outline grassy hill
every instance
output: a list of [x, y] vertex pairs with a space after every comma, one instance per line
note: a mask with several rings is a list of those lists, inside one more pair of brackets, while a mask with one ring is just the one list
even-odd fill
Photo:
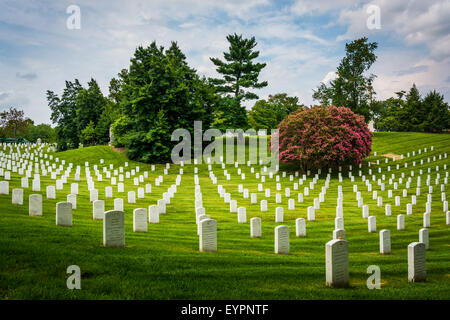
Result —
[[[228, 164], [226, 169], [234, 176], [230, 182], [226, 180], [219, 165], [214, 163], [213, 168], [218, 180], [239, 204], [247, 208], [247, 222], [253, 217], [262, 217], [262, 239], [250, 238], [250, 224], [237, 224], [237, 213], [231, 213], [209, 178], [206, 164], [198, 165], [205, 212], [218, 221], [218, 253], [201, 253], [198, 249], [197, 227], [195, 222], [193, 165], [185, 166], [181, 183], [165, 215], [160, 215], [160, 224], [149, 224], [148, 233], [133, 233], [133, 209], [153, 205], [174, 182], [180, 166], [172, 165], [161, 187], [154, 186], [154, 179], [163, 173], [163, 165], [157, 165], [155, 171], [150, 171], [150, 166], [129, 161], [129, 168], [139, 165], [142, 171], [149, 170], [149, 177], [145, 183], [152, 183], [152, 193], [132, 204], [127, 203], [126, 191], [138, 190], [129, 179], [125, 184], [125, 193], [118, 193], [116, 187], [112, 196], [124, 198], [126, 233], [126, 249], [102, 248], [102, 221], [94, 221], [83, 167], [85, 161], [94, 166], [103, 158], [106, 164], [113, 163], [115, 168], [127, 161], [124, 154], [118, 153], [105, 146], [97, 146], [57, 153], [53, 155], [82, 167], [82, 179], [72, 227], [55, 226], [55, 205], [69, 194], [74, 172], [63, 190], [57, 190], [57, 200], [50, 200], [45, 198], [45, 186], [55, 184], [49, 177], [41, 177], [41, 193], [43, 197], [43, 217], [28, 217], [28, 196], [33, 193], [31, 188], [24, 190], [24, 206], [11, 205], [11, 195], [0, 195], [0, 298], [5, 299], [450, 299], [450, 226], [446, 225], [439, 187], [445, 176], [444, 164], [449, 165], [449, 158], [427, 162], [427, 158], [450, 152], [450, 134], [394, 133], [375, 133], [372, 150], [377, 152], [377, 156], [364, 160], [374, 162], [386, 153], [401, 154], [416, 151], [414, 157], [386, 164], [381, 161], [380, 166], [385, 174], [387, 166], [402, 165], [396, 179], [403, 173], [409, 178], [412, 168], [415, 172], [407, 198], [401, 198], [401, 207], [393, 206], [394, 199], [387, 199], [387, 192], [379, 192], [385, 203], [392, 203], [392, 217], [385, 216], [384, 207], [378, 207], [358, 176], [353, 183], [347, 178], [341, 183], [334, 177], [314, 221], [306, 223], [307, 237], [295, 238], [295, 218], [306, 217], [306, 209], [318, 195], [326, 175], [321, 175], [318, 183], [303, 203], [296, 202], [295, 211], [288, 210], [284, 190], [277, 192], [282, 193], [283, 204], [275, 204], [276, 180], [267, 178], [265, 186], [272, 189], [267, 212], [259, 212], [259, 200], [264, 199], [264, 192], [257, 192], [258, 182], [245, 164], [239, 166], [248, 178], [244, 181], [238, 178], [234, 166]], [[345, 227], [349, 247], [350, 289], [330, 289], [325, 284], [325, 243], [332, 239], [338, 184], [343, 185]], [[427, 283], [408, 283], [407, 244], [418, 240], [419, 230], [422, 226], [427, 190], [425, 183], [428, 168], [432, 169], [430, 175], [434, 187], [430, 234], [430, 248], [427, 252]], [[278, 205], [284, 207], [284, 222], [290, 229], [290, 255], [274, 255], [274, 228], [281, 223], [275, 223], [275, 209]], [[406, 206], [415, 190], [419, 166], [424, 170], [421, 191], [412, 215], [406, 216], [406, 231], [396, 231], [396, 214], [406, 214]], [[362, 218], [362, 209], [358, 208], [352, 188], [354, 182], [362, 192], [364, 203], [369, 205], [371, 215], [377, 216], [377, 233], [367, 233], [367, 220]], [[366, 288], [367, 269], [372, 264], [381, 268], [381, 290], [370, 290]], [[68, 290], [66, 268], [71, 265], [78, 265], [81, 269], [81, 290]], [[392, 255], [379, 255], [379, 230], [383, 229], [391, 230]], [[237, 191], [240, 183], [258, 194], [258, 204], [252, 204]], [[105, 200], [105, 210], [113, 209], [113, 199], [105, 199], [105, 188], [109, 181], [95, 182], [100, 198]], [[292, 199], [313, 179], [311, 175], [298, 191], [293, 190], [288, 174], [286, 178], [279, 176], [283, 187], [290, 187]], [[9, 190], [20, 187], [20, 177], [13, 172]], [[435, 187], [436, 165], [440, 168], [440, 183]], [[411, 163], [422, 159], [424, 163], [413, 168]], [[428, 147], [428, 152], [418, 155], [417, 150]], [[393, 194], [401, 195], [404, 183]], [[446, 185], [445, 193], [448, 200], [450, 193]], [[368, 175], [368, 168], [364, 165], [363, 174]], [[293, 168], [281, 165], [281, 171]], [[376, 182], [372, 182], [374, 188], [379, 190]], [[409, 168], [402, 166], [407, 160]]]

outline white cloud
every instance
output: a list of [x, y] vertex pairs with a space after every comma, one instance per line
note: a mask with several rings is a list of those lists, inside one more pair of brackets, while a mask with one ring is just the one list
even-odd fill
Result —
[[315, 0], [298, 0], [291, 6], [291, 11], [295, 14], [300, 16], [304, 15], [323, 14], [333, 10], [339, 9], [343, 7], [348, 7], [356, 4], [361, 1], [349, 0], [319, 0], [321, 1]]
[[[197, 69], [200, 74], [210, 77], [217, 76], [215, 69], [209, 57], [221, 57], [228, 47], [225, 35], [235, 33], [256, 37], [261, 61], [267, 62], [267, 67], [261, 72], [260, 81], [267, 80], [270, 86], [256, 92], [262, 99], [273, 93], [283, 92], [301, 97], [301, 103], [312, 104], [312, 91], [323, 81], [329, 81], [344, 51], [343, 43], [335, 41], [334, 36], [320, 32], [319, 28], [330, 27], [334, 17], [338, 17], [336, 28], [347, 27], [340, 39], [353, 38], [357, 35], [367, 33], [362, 1], [355, 2], [350, 0], [298, 1], [291, 7], [284, 7], [275, 1], [261, 0], [206, 1], [202, 0], [102, 1], [76, 1], [81, 8], [82, 30], [67, 30], [65, 9], [71, 3], [60, 1], [49, 1], [33, 2], [22, 0], [3, 0], [0, 19], [3, 23], [0, 33], [0, 40], [11, 45], [0, 51], [0, 94], [9, 93], [0, 102], [0, 108], [10, 104], [23, 107], [27, 115], [40, 122], [49, 122], [50, 113], [45, 96], [47, 88], [61, 94], [65, 81], [77, 78], [85, 85], [92, 77], [98, 81], [104, 94], [107, 94], [109, 80], [123, 68], [127, 68], [137, 45], [147, 45], [154, 40], [160, 45], [169, 46], [171, 40], [176, 40], [187, 58], [189, 65]], [[408, 88], [415, 81], [421, 89], [431, 85], [448, 91], [447, 76], [441, 70], [449, 70], [448, 60], [450, 41], [447, 27], [448, 5], [443, 1], [417, 1], [406, 4], [400, 0], [384, 1], [375, 1], [382, 9], [382, 29], [373, 33], [390, 39], [398, 37], [401, 46], [408, 45], [401, 50], [386, 51], [381, 42], [377, 54], [379, 58], [372, 70], [378, 75], [375, 84], [380, 96], [391, 96], [397, 87]], [[305, 22], [299, 16], [315, 17], [329, 14], [330, 18], [325, 20], [326, 26], [318, 26]], [[35, 74], [39, 77], [33, 81], [25, 81], [16, 77], [17, 72], [24, 74]], [[432, 59], [427, 59], [424, 53], [414, 48], [425, 46], [429, 48]], [[426, 70], [419, 71], [421, 65], [426, 66]]]
[[337, 75], [337, 73], [333, 71], [331, 71], [327, 73], [321, 82], [326, 85], [327, 84], [331, 81], [336, 79]]
[[411, 46], [416, 45], [425, 45], [429, 50], [431, 57], [438, 59], [444, 59], [450, 57], [450, 46], [449, 42], [450, 26], [450, 1], [446, 0], [422, 1], [408, 1], [406, 4], [404, 0], [375, 0], [370, 3], [379, 6], [381, 14], [381, 29], [368, 30], [366, 23], [369, 15], [365, 12], [368, 4], [354, 8], [345, 8], [340, 11], [338, 22], [342, 25], [347, 26], [346, 32], [337, 37], [337, 41], [354, 39], [358, 37], [370, 35], [385, 35]]

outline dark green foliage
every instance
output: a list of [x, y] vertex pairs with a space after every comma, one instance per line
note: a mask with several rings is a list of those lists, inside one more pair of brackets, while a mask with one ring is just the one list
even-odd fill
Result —
[[24, 132], [23, 137], [29, 141], [34, 143], [40, 138], [42, 142], [44, 142], [51, 143], [56, 142], [56, 133], [54, 128], [47, 124], [40, 124], [35, 126], [32, 122], [27, 127]]
[[[79, 138], [83, 143], [87, 143], [83, 130], [89, 126], [92, 127], [88, 130], [96, 132], [95, 128], [99, 122], [107, 104], [107, 99], [103, 96], [97, 83], [94, 79], [91, 79], [87, 89], [81, 89], [78, 94], [76, 100], [76, 108], [78, 132]], [[89, 135], [89, 144], [96, 144], [99, 140], [108, 141], [109, 137], [109, 130], [104, 128], [105, 124], [106, 115], [103, 116], [102, 123], [103, 128], [98, 129], [98, 133], [104, 136], [97, 136], [93, 133]], [[109, 127], [109, 124], [105, 125]]]
[[212, 81], [217, 87], [220, 93], [230, 94], [239, 100], [258, 99], [257, 95], [249, 91], [245, 91], [244, 89], [254, 88], [258, 89], [267, 86], [267, 82], [258, 82], [258, 77], [260, 72], [267, 65], [264, 63], [255, 63], [252, 61], [259, 56], [259, 51], [252, 50], [257, 44], [254, 37], [247, 39], [243, 38], [242, 35], [233, 34], [226, 37], [230, 45], [229, 52], [224, 52], [225, 62], [217, 58], [210, 58], [216, 67], [217, 72], [223, 75], [223, 79], [212, 79]]
[[[247, 126], [245, 107], [240, 106], [242, 101], [247, 100], [258, 99], [257, 95], [248, 89], [259, 89], [267, 86], [267, 81], [258, 82], [258, 78], [261, 71], [266, 65], [266, 63], [255, 63], [254, 61], [259, 55], [259, 51], [253, 51], [257, 43], [254, 37], [247, 39], [243, 38], [242, 35], [233, 34], [226, 37], [230, 45], [228, 52], [224, 52], [224, 61], [218, 58], [209, 58], [216, 67], [216, 70], [223, 78], [210, 79], [211, 83], [215, 85], [219, 93], [226, 98], [221, 104], [222, 107], [217, 115], [216, 124], [226, 123], [229, 128], [240, 128], [245, 129]], [[231, 97], [234, 101], [230, 101]]]
[[78, 147], [80, 141], [78, 131], [76, 105], [76, 101], [78, 94], [82, 87], [78, 80], [76, 78], [74, 82], [66, 81], [66, 87], [63, 92], [61, 99], [53, 92], [49, 90], [47, 92], [47, 96], [48, 104], [52, 112], [51, 117], [52, 122], [57, 125], [56, 132], [57, 138], [58, 150], [65, 150]]
[[298, 103], [298, 97], [290, 97], [285, 93], [279, 93], [281, 94], [270, 95], [267, 101], [263, 99], [256, 102], [255, 104], [249, 112], [249, 125], [256, 130], [263, 129], [269, 130], [277, 128], [279, 123], [288, 115], [292, 112], [304, 107]]
[[422, 99], [415, 85], [414, 85], [407, 94], [403, 91], [396, 93], [398, 97], [376, 102], [379, 113], [376, 119], [375, 124], [378, 131], [395, 131], [440, 132], [448, 130], [450, 126], [450, 112], [448, 104], [444, 102], [444, 97], [435, 91], [430, 92], [426, 97]]
[[423, 127], [423, 131], [430, 132], [438, 132], [447, 131], [450, 127], [450, 112], [448, 103], [444, 102], [444, 97], [438, 93], [434, 90], [424, 98], [423, 103], [424, 114], [426, 115]]
[[124, 114], [113, 125], [114, 137], [117, 145], [126, 145], [128, 156], [132, 159], [147, 162], [160, 162], [169, 160], [171, 149], [178, 142], [171, 142], [171, 133], [178, 128], [183, 128], [193, 132], [194, 121], [203, 121], [203, 129], [209, 128], [212, 121], [212, 115], [218, 100], [215, 90], [205, 79], [201, 79], [194, 70], [187, 65], [186, 58], [174, 41], [167, 51], [153, 43], [146, 48], [138, 47], [135, 52], [125, 81], [121, 83], [122, 88], [120, 108]]
[[228, 129], [235, 129], [237, 128], [245, 130], [248, 128], [247, 113], [246, 108], [240, 105], [239, 101], [235, 98], [231, 97], [222, 97], [219, 102], [215, 111], [214, 112], [214, 118], [212, 126], [224, 132]]
[[[110, 111], [112, 108], [111, 102], [103, 96], [97, 83], [94, 79], [89, 80], [87, 89], [83, 88], [76, 78], [74, 82], [66, 81], [66, 87], [61, 98], [51, 91], [47, 91], [47, 96], [48, 104], [52, 112], [51, 119], [53, 123], [57, 124], [56, 131], [58, 150], [65, 150], [78, 147], [80, 142], [91, 145], [101, 143], [105, 143], [109, 141], [109, 127], [112, 122]], [[89, 125], [91, 127], [85, 132], [83, 132]]]
[[278, 123], [276, 113], [272, 105], [265, 100], [258, 100], [249, 112], [248, 119], [249, 117], [249, 123], [252, 128], [256, 130], [265, 129], [267, 130], [274, 129], [278, 126]]
[[95, 145], [96, 139], [96, 135], [95, 126], [93, 122], [94, 121], [90, 121], [88, 125], [83, 129], [81, 131], [81, 142], [86, 146]]
[[19, 110], [15, 108], [10, 107], [9, 110], [0, 113], [0, 127], [2, 132], [2, 136], [7, 136], [12, 138], [17, 141], [18, 136], [23, 134], [26, 129], [29, 125], [34, 122], [30, 119], [24, 117], [24, 110]]
[[375, 76], [374, 74], [366, 75], [365, 74], [376, 60], [377, 56], [373, 53], [378, 46], [376, 42], [369, 43], [367, 38], [363, 37], [346, 44], [346, 56], [342, 59], [340, 64], [337, 69], [337, 78], [331, 81], [328, 87], [322, 83], [314, 93], [312, 97], [323, 105], [348, 106], [352, 111], [364, 116], [366, 121], [371, 120], [370, 105], [373, 100], [374, 94], [372, 83]]

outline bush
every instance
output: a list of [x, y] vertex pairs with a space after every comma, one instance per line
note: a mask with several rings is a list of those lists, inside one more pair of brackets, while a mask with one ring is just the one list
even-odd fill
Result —
[[280, 159], [284, 162], [300, 162], [300, 168], [305, 169], [327, 167], [336, 167], [340, 165], [355, 163], [361, 163], [363, 158], [370, 154], [373, 134], [369, 130], [363, 116], [360, 116], [352, 112], [349, 108], [332, 106], [328, 107], [317, 106], [309, 109], [300, 110], [291, 114], [279, 124], [279, 141]]

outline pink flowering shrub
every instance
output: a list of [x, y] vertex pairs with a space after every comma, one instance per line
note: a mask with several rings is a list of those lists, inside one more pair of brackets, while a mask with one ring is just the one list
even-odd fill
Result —
[[318, 106], [307, 109], [302, 109], [287, 116], [279, 125], [279, 148], [280, 160], [284, 162], [299, 162], [302, 169], [329, 167], [335, 167], [340, 165], [356, 163], [361, 163], [363, 158], [370, 154], [373, 134], [369, 130], [363, 116], [358, 115], [352, 112], [349, 108], [332, 106], [329, 107]]

